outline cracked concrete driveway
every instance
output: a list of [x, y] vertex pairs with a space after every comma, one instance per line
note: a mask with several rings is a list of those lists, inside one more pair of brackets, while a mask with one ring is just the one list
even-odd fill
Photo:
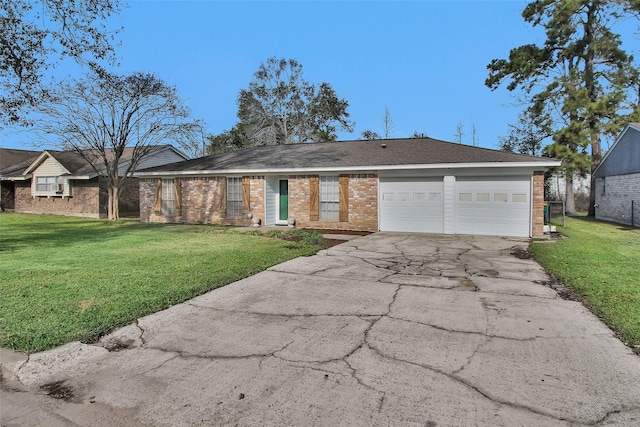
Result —
[[549, 279], [538, 264], [522, 257], [528, 242], [504, 238], [377, 233], [339, 245], [312, 257], [294, 259], [256, 275], [145, 318], [104, 338], [99, 345], [71, 344], [9, 363], [20, 383], [14, 390], [2, 389], [2, 425], [305, 425], [527, 426], [570, 425], [640, 425], [640, 359], [579, 303], [564, 300], [543, 283]]

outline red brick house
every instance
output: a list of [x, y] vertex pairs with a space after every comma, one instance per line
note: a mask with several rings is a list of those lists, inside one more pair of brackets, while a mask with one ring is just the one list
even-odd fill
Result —
[[24, 170], [41, 154], [41, 151], [35, 151], [15, 149], [6, 149], [0, 148], [0, 211], [14, 211], [15, 207], [15, 181], [9, 177], [21, 175]]
[[[24, 213], [41, 213], [99, 218], [106, 217], [106, 205], [107, 190], [102, 175], [77, 152], [47, 150], [38, 152], [18, 150], [0, 149], [0, 156], [2, 163], [0, 170], [0, 182], [2, 183], [3, 209]], [[170, 145], [163, 145], [155, 148], [141, 160], [141, 167], [151, 167], [186, 160], [186, 156]], [[139, 192], [137, 178], [131, 178], [120, 199], [120, 214], [126, 216], [137, 216], [139, 212]], [[121, 158], [121, 169], [125, 170], [131, 158], [132, 149], [127, 148]], [[18, 155], [21, 151], [24, 159], [18, 163]]]
[[558, 161], [457, 144], [426, 138], [266, 146], [200, 158], [138, 171], [135, 175], [140, 178], [140, 219], [145, 222], [172, 222], [250, 225], [258, 219], [262, 225], [284, 225], [295, 220], [295, 226], [310, 228], [423, 232], [431, 233], [495, 235], [529, 237], [543, 235], [544, 171], [559, 165]]

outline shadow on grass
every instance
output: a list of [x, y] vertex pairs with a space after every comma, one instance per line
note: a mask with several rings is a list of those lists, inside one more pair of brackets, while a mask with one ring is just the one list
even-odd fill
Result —
[[3, 217], [0, 221], [0, 251], [7, 252], [18, 250], [25, 247], [37, 246], [42, 248], [53, 247], [65, 247], [94, 242], [102, 242], [122, 237], [129, 233], [162, 228], [165, 232], [174, 227], [178, 232], [180, 224], [152, 224], [142, 223], [137, 220], [131, 219], [114, 221], [82, 218], [36, 215], [17, 219], [2, 215]]
[[596, 219], [595, 217], [591, 216], [578, 215], [576, 216], [570, 216], [570, 218], [586, 223], [599, 224], [605, 224], [614, 227], [618, 230], [623, 231], [639, 231], [640, 227], [636, 227], [629, 225], [621, 224], [616, 222]]

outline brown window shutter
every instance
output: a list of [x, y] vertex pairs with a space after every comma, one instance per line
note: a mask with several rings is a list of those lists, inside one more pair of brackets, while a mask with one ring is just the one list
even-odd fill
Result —
[[310, 188], [310, 203], [309, 216], [310, 221], [319, 221], [319, 176], [313, 176], [309, 178]]
[[218, 179], [219, 192], [220, 196], [218, 211], [221, 218], [226, 218], [227, 202], [227, 196], [226, 198], [227, 190], [227, 181], [226, 176]]
[[349, 210], [348, 202], [349, 202], [349, 176], [339, 176], [339, 222], [348, 222]]
[[161, 212], [161, 199], [162, 183], [161, 179], [156, 179], [155, 182], [155, 195], [154, 206], [153, 210], [157, 213]]
[[248, 177], [243, 177], [242, 180], [242, 195], [243, 207], [242, 205], [243, 214], [247, 214], [250, 210], [250, 178]]
[[181, 207], [181, 180], [177, 178], [175, 178], [173, 182], [174, 186], [174, 208], [176, 209], [180, 209]]

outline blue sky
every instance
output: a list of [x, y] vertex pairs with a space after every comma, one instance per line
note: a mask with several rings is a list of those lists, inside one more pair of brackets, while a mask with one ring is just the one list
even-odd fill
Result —
[[[542, 43], [543, 33], [525, 23], [520, 15], [526, 1], [283, 1], [233, 1], [131, 1], [121, 14], [113, 19], [113, 26], [123, 25], [117, 50], [121, 66], [114, 71], [124, 74], [136, 71], [151, 72], [176, 87], [195, 117], [205, 121], [209, 133], [218, 133], [232, 127], [236, 120], [236, 98], [240, 90], [247, 87], [260, 63], [270, 57], [294, 58], [303, 65], [304, 76], [311, 83], [329, 82], [341, 98], [348, 100], [351, 118], [356, 124], [354, 133], [339, 133], [339, 139], [358, 139], [362, 131], [369, 129], [381, 134], [385, 106], [389, 109], [394, 127], [392, 137], [408, 137], [416, 130], [435, 138], [452, 141], [459, 121], [464, 127], [463, 143], [471, 143], [471, 127], [475, 124], [480, 147], [496, 148], [500, 136], [506, 135], [508, 123], [514, 122], [521, 108], [504, 87], [492, 92], [484, 84], [487, 64], [494, 58], [505, 58], [511, 48], [527, 43]], [[19, 147], [31, 139], [30, 134], [6, 129], [0, 137], [0, 146]], [[61, 66], [56, 72], [61, 76], [71, 71]]]

